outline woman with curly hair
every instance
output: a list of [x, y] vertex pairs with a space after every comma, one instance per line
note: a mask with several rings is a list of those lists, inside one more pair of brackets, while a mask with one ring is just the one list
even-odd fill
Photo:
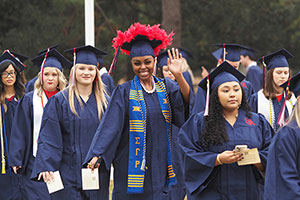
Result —
[[284, 83], [290, 78], [291, 74], [289, 66], [287, 59], [291, 58], [294, 56], [285, 49], [281, 49], [259, 59], [267, 69], [267, 70], [264, 88], [251, 96], [249, 99], [249, 103], [252, 111], [263, 114], [274, 130], [278, 131], [279, 128], [285, 124], [285, 119], [287, 119], [291, 113], [293, 106], [296, 102], [296, 98], [292, 92], [285, 92], [284, 88], [279, 87]]
[[12, 135], [10, 141], [10, 146], [11, 150], [9, 153], [11, 159], [10, 166], [12, 167], [15, 174], [20, 174], [22, 183], [19, 185], [22, 189], [22, 199], [50, 199], [45, 183], [38, 183], [30, 179], [31, 174], [36, 155], [37, 148], [42, 116], [44, 112], [44, 108], [48, 102], [49, 99], [59, 91], [64, 89], [67, 83], [67, 82], [62, 72], [62, 67], [70, 67], [71, 63], [58, 52], [55, 48], [51, 49], [50, 48], [35, 58], [34, 57], [33, 62], [41, 66], [41, 70], [35, 83], [35, 90], [25, 94], [16, 109], [16, 113], [14, 117], [14, 125], [12, 128]]
[[[179, 145], [184, 153], [183, 163], [184, 169], [184, 181], [192, 199], [249, 199], [258, 199], [263, 196], [260, 192], [260, 183], [263, 183], [263, 179], [259, 173], [265, 169], [267, 154], [267, 147], [271, 141], [272, 133], [272, 129], [262, 115], [250, 112], [244, 92], [241, 87], [240, 82], [244, 79], [243, 75], [228, 63], [224, 62], [219, 67], [209, 74], [208, 78], [203, 79], [200, 83], [200, 87], [207, 90], [208, 95], [210, 92], [209, 100], [205, 111], [192, 115], [182, 127], [179, 133]], [[248, 149], [257, 148], [261, 162], [256, 164], [242, 166], [238, 166], [237, 161], [243, 160], [243, 154], [235, 150], [236, 145], [247, 145]]]
[[115, 90], [112, 96], [106, 112], [97, 130], [85, 161], [90, 168], [99, 167], [97, 159], [101, 166], [105, 165], [108, 170], [113, 162], [114, 169], [114, 184], [113, 199], [132, 200], [168, 199], [169, 186], [176, 184], [176, 177], [173, 167], [173, 162], [171, 154], [172, 148], [171, 144], [172, 136], [172, 132], [171, 128], [173, 123], [180, 127], [184, 120], [184, 111], [188, 108], [190, 96], [190, 89], [181, 72], [181, 60], [182, 56], [178, 53], [178, 50], [172, 49], [172, 54], [169, 50], [169, 68], [176, 78], [178, 85], [169, 79], [161, 80], [153, 75], [155, 57], [161, 48], [165, 49], [172, 41], [172, 33], [168, 35], [164, 30], [159, 28], [159, 25], [143, 25], [139, 23], [135, 23], [124, 33], [118, 30], [118, 35], [113, 41], [113, 45], [117, 51], [120, 49], [125, 53], [129, 55], [131, 63], [135, 76], [132, 80], [118, 86]]
[[6, 50], [4, 54], [0, 58], [0, 72], [1, 76], [0, 87], [0, 129], [1, 147], [0, 151], [1, 155], [1, 163], [0, 186], [2, 191], [4, 191], [0, 193], [0, 199], [9, 199], [14, 200], [21, 199], [21, 192], [18, 187], [18, 177], [12, 173], [9, 167], [10, 158], [9, 155], [10, 148], [9, 143], [11, 136], [11, 131], [15, 110], [19, 102], [19, 99], [24, 95], [25, 89], [21, 77], [20, 72], [25, 69], [25, 66], [17, 59], [14, 56], [10, 51]]

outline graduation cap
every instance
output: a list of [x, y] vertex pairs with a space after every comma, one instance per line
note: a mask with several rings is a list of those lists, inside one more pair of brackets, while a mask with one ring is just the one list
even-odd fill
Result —
[[279, 67], [289, 67], [289, 65], [287, 61], [287, 59], [292, 58], [293, 56], [291, 53], [286, 50], [286, 49], [283, 48], [279, 50], [267, 55], [260, 58], [259, 61], [263, 63], [265, 67], [266, 64], [267, 71], [268, 70], [273, 69]]
[[112, 45], [115, 49], [115, 56], [111, 65], [109, 72], [109, 74], [112, 74], [116, 65], [117, 60], [118, 56], [120, 50], [131, 58], [136, 57], [145, 56], [149, 55], [154, 57], [158, 55], [159, 51], [162, 49], [166, 49], [166, 47], [172, 43], [172, 37], [174, 33], [167, 34], [164, 29], [159, 28], [160, 25], [153, 25], [153, 26], [137, 23], [133, 23], [127, 31], [123, 32], [119, 30], [117, 32], [117, 36], [113, 40], [113, 45]]
[[18, 59], [8, 50], [5, 50], [3, 54], [0, 57], [0, 62], [5, 61], [3, 60], [8, 60], [14, 63], [14, 65], [15, 65], [19, 68], [20, 72], [24, 70], [26, 67], [26, 65], [25, 65]]
[[[160, 68], [167, 65], [167, 60], [169, 56], [168, 55], [168, 51], [163, 51], [162, 53], [161, 51], [157, 57], [157, 66]], [[186, 60], [193, 58], [192, 54], [187, 50], [183, 48], [177, 48], [179, 49], [179, 53], [181, 54], [183, 58], [188, 59]]]
[[60, 45], [59, 44], [55, 44], [55, 45], [50, 46], [47, 48], [43, 50], [41, 50], [38, 54], [38, 55], [46, 53], [48, 50], [49, 48], [49, 50], [56, 49], [58, 49], [56, 48]]
[[211, 54], [215, 57], [215, 59], [218, 61], [222, 56], [222, 50], [224, 49], [220, 48], [216, 50]]
[[71, 53], [75, 56], [74, 57], [73, 59], [74, 65], [78, 63], [84, 64], [93, 65], [97, 66], [97, 61], [98, 63], [97, 57], [105, 55], [107, 55], [107, 53], [102, 50], [97, 48], [90, 45], [86, 45], [88, 46], [84, 46], [76, 47], [71, 49], [65, 50], [65, 52], [70, 53]]
[[182, 57], [186, 59], [186, 60], [193, 59], [193, 57], [192, 53], [188, 50], [184, 48], [180, 47], [181, 48], [177, 48], [179, 49], [179, 53], [181, 53]]
[[250, 59], [254, 59], [255, 58], [254, 54], [256, 51], [256, 50], [246, 46], [240, 45], [242, 46], [242, 50], [240, 51], [240, 55], [247, 56], [251, 57], [250, 58]]
[[225, 61], [221, 64], [213, 71], [206, 77], [200, 81], [199, 86], [207, 92], [206, 103], [205, 111], [204, 115], [207, 116], [209, 111], [208, 112], [209, 106], [209, 99], [210, 91], [215, 89], [222, 84], [227, 82], [231, 82], [234, 81], [240, 83], [244, 78], [245, 80], [245, 76], [231, 65], [227, 62]]
[[287, 81], [279, 87], [283, 87], [284, 88], [292, 91], [296, 97], [300, 95], [300, 72], [298, 72], [298, 73], [294, 75], [291, 79]]
[[157, 66], [158, 68], [162, 68], [162, 67], [167, 65], [168, 53], [167, 51], [163, 51], [162, 53], [161, 51], [157, 57]]
[[224, 62], [224, 60], [228, 60], [233, 62], [240, 61], [240, 51], [243, 47], [242, 45], [236, 44], [227, 44], [223, 43], [225, 44], [214, 44], [214, 46], [217, 46], [222, 48], [222, 50], [220, 58], [222, 58]]
[[[41, 66], [41, 71], [42, 71], [42, 68], [49, 67], [54, 67], [60, 70], [61, 72], [63, 67], [67, 68], [71, 68], [73, 64], [60, 53], [54, 48], [52, 48], [52, 49], [41, 54], [32, 59], [32, 62], [38, 66]], [[44, 65], [42, 66], [40, 65]]]
[[13, 56], [23, 63], [28, 59], [28, 57], [24, 55], [16, 53], [17, 52], [11, 51], [10, 51]]

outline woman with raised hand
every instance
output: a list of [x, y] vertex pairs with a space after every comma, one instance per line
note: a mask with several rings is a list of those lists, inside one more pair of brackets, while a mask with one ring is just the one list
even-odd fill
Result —
[[[246, 96], [243, 90], [240, 82], [245, 78], [241, 73], [225, 61], [205, 78], [200, 82], [199, 86], [208, 92], [209, 100], [205, 112], [196, 113], [189, 118], [179, 131], [179, 145], [184, 153], [183, 163], [184, 169], [184, 181], [189, 192], [191, 194], [190, 199], [199, 199], [203, 200], [220, 199], [242, 199], [249, 200], [262, 198], [261, 187], [263, 183], [263, 178], [259, 173], [265, 169], [267, 156], [267, 148], [271, 140], [273, 131], [269, 124], [262, 115], [251, 112], [247, 102]], [[244, 150], [250, 149], [257, 152], [255, 157], [256, 162], [242, 166], [238, 165], [237, 161], [242, 161], [247, 154], [238, 151], [240, 147], [236, 145], [243, 145]]]
[[265, 80], [264, 88], [251, 96], [249, 99], [249, 104], [252, 111], [263, 114], [274, 130], [277, 131], [284, 123], [285, 119], [291, 114], [293, 106], [296, 101], [294, 94], [290, 92], [286, 93], [284, 89], [280, 86], [287, 81], [291, 75], [289, 65], [287, 59], [288, 59], [294, 56], [291, 53], [284, 49], [279, 50], [259, 59], [267, 69]]
[[85, 161], [90, 168], [99, 167], [97, 162], [109, 169], [113, 162], [114, 170], [114, 184], [113, 199], [140, 199], [146, 200], [153, 199], [168, 199], [169, 185], [176, 184], [176, 177], [173, 167], [173, 162], [171, 154], [172, 148], [171, 144], [172, 136], [171, 124], [173, 123], [180, 127], [185, 120], [184, 111], [188, 109], [190, 97], [190, 89], [181, 72], [181, 56], [176, 48], [169, 52], [169, 58], [168, 65], [170, 70], [174, 75], [178, 84], [169, 79], [161, 80], [157, 78], [153, 75], [155, 57], [158, 53], [160, 49], [165, 48], [171, 44], [173, 34], [168, 34], [157, 25], [143, 25], [139, 23], [135, 23], [125, 32], [118, 31], [118, 35], [113, 41], [113, 45], [117, 51], [120, 49], [130, 57], [131, 66], [135, 74], [133, 80], [127, 82], [117, 87], [112, 96], [105, 115], [97, 130]]
[[71, 63], [66, 59], [54, 48], [45, 50], [45, 52], [39, 55], [32, 60], [35, 63], [41, 66], [41, 70], [35, 83], [35, 90], [25, 94], [18, 106], [14, 118], [14, 125], [12, 128], [12, 135], [10, 141], [10, 146], [11, 150], [9, 153], [11, 159], [10, 166], [12, 167], [15, 174], [21, 174], [22, 199], [50, 199], [45, 183], [39, 183], [31, 180], [30, 177], [32, 172], [37, 150], [39, 134], [42, 116], [44, 112], [44, 109], [49, 99], [59, 91], [64, 89], [67, 83], [67, 82], [62, 72], [62, 67], [70, 67]]
[[0, 185], [1, 191], [0, 195], [0, 199], [4, 199], [15, 200], [21, 199], [21, 192], [18, 186], [19, 182], [18, 176], [12, 173], [11, 169], [9, 168], [10, 160], [9, 154], [10, 150], [9, 142], [11, 137], [11, 129], [13, 125], [13, 119], [15, 111], [20, 99], [25, 94], [25, 90], [20, 73], [25, 67], [10, 51], [6, 50], [0, 58], [0, 72], [1, 76], [0, 87], [0, 129], [1, 147], [0, 151], [1, 155], [1, 164]]
[[92, 200], [96, 199], [107, 200], [109, 196], [109, 171], [102, 167], [99, 174], [100, 186], [100, 190], [83, 190], [81, 170], [84, 159], [87, 153], [97, 128], [107, 106], [107, 98], [105, 87], [102, 82], [100, 74], [97, 68], [97, 59], [96, 54], [105, 54], [101, 50], [91, 46], [84, 46], [65, 51], [73, 53], [74, 57], [74, 64], [71, 70], [70, 77], [70, 83], [68, 87], [50, 99], [45, 109], [40, 130], [37, 155], [32, 174], [32, 179], [47, 182], [53, 181], [53, 172], [59, 171], [64, 185], [64, 189], [51, 194], [51, 199], [70, 199], [75, 200], [88, 199]]

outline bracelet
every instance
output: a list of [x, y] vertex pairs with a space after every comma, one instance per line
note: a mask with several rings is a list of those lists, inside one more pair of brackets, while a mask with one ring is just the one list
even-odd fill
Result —
[[219, 157], [220, 155], [219, 153], [217, 156], [217, 161], [221, 166], [223, 164], [220, 159]]

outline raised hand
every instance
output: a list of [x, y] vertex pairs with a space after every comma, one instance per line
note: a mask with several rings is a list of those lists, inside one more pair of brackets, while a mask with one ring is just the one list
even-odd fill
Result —
[[181, 73], [182, 67], [182, 56], [179, 52], [177, 48], [176, 51], [173, 47], [172, 50], [168, 50], [168, 55], [169, 57], [167, 61], [167, 65], [172, 74], [176, 77], [177, 76]]

